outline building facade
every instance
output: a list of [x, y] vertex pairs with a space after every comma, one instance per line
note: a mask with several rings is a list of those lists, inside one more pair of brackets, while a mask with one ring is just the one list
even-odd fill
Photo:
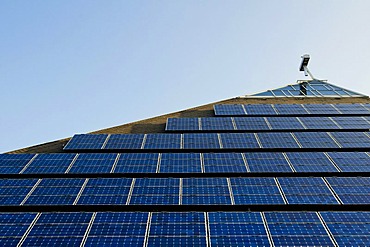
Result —
[[370, 101], [367, 96], [318, 80], [310, 80], [256, 94], [234, 98], [158, 117], [85, 134], [0, 155], [0, 243], [4, 246], [211, 246], [370, 246]]

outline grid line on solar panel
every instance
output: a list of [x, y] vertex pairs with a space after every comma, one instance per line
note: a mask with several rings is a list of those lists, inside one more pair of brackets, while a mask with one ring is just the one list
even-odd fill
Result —
[[324, 153], [320, 152], [286, 152], [287, 158], [288, 156], [289, 161], [297, 172], [339, 172], [336, 168]]
[[357, 103], [353, 103], [355, 104], [335, 104], [334, 106], [344, 114], [368, 114], [369, 112], [370, 111], [363, 106], [364, 105]]
[[263, 117], [240, 117], [238, 118], [234, 118], [234, 120], [236, 127], [237, 130], [268, 130], [270, 129], [268, 125]]
[[279, 177], [277, 179], [286, 198], [289, 204], [339, 204], [339, 203], [334, 196], [331, 191], [327, 186], [325, 182], [321, 178], [311, 177]]
[[215, 105], [213, 106], [214, 108], [215, 115], [246, 115], [242, 105], [238, 105], [236, 104], [232, 105], [228, 104], [218, 104], [220, 105]]
[[339, 129], [339, 128], [330, 118], [326, 117], [299, 117], [299, 119], [304, 125], [308, 129]]
[[122, 153], [119, 158], [116, 164], [116, 166], [114, 172], [117, 173], [152, 173], [156, 172], [157, 165], [159, 157], [159, 153]]
[[248, 105], [244, 105], [244, 107], [247, 113], [247, 115], [277, 115], [277, 113], [275, 110], [272, 105], [268, 104], [258, 104], [254, 105], [250, 104]]
[[206, 148], [215, 149], [219, 149], [220, 145], [218, 137], [216, 133], [209, 133], [193, 134], [187, 133], [183, 135], [184, 137], [184, 149], [208, 149]]
[[201, 158], [200, 153], [162, 153], [161, 156], [160, 160], [160, 164], [158, 172], [165, 173], [182, 173], [197, 172], [201, 172]]
[[189, 130], [187, 131], [194, 130], [200, 130], [200, 126], [199, 119], [197, 118], [167, 118], [166, 129], [165, 128], [166, 131], [183, 130]]
[[34, 159], [35, 154], [0, 154], [0, 173], [5, 174], [16, 174], [21, 172], [24, 168], [24, 167], [28, 165], [32, 159]]
[[27, 174], [44, 173], [64, 173], [72, 162], [76, 154], [68, 154], [58, 153], [60, 154], [54, 153], [56, 154], [38, 154], [22, 172], [23, 173]]
[[247, 164], [251, 172], [292, 172], [292, 170], [288, 162], [282, 153], [276, 152], [272, 152], [254, 153], [248, 152], [244, 154], [246, 158]]
[[37, 214], [35, 213], [0, 213], [0, 244], [3, 246], [15, 246], [19, 243], [26, 232], [34, 220]]
[[111, 170], [117, 156], [117, 154], [111, 153], [112, 154], [102, 153], [90, 153], [88, 154], [80, 154], [74, 162], [70, 169], [69, 168], [68, 173], [109, 173]]
[[339, 167], [341, 171], [346, 172], [369, 172], [370, 170], [370, 157], [364, 152], [328, 152], [327, 155], [333, 160], [337, 167]]
[[370, 127], [370, 123], [363, 118], [361, 117], [331, 117], [332, 120], [340, 126], [341, 126], [342, 129], [369, 129]]
[[274, 106], [277, 111], [279, 115], [303, 115], [310, 114], [301, 106], [303, 105], [295, 104], [288, 105], [286, 104], [274, 104]]
[[362, 148], [360, 147], [366, 148], [370, 147], [370, 138], [363, 132], [331, 132], [330, 135], [344, 148]]
[[266, 117], [267, 120], [273, 131], [274, 130], [278, 130], [295, 129], [299, 130], [301, 129], [305, 129], [304, 127], [299, 120], [295, 117]]
[[200, 118], [201, 124], [201, 130], [234, 130], [234, 125], [233, 127], [232, 119], [229, 117], [213, 117], [211, 118]]
[[304, 106], [307, 111], [311, 114], [339, 114], [341, 113], [332, 106], [334, 105], [328, 104], [305, 104]]
[[106, 144], [104, 148], [105, 149], [140, 149], [142, 145], [144, 137], [144, 134], [112, 134]]
[[79, 135], [74, 135], [64, 148], [64, 150], [83, 149], [101, 149], [105, 141], [108, 136], [108, 134], [86, 134], [88, 135], [82, 134], [77, 134]]
[[369, 187], [370, 183], [370, 177], [327, 177], [326, 180], [332, 188], [333, 190], [343, 203], [344, 204], [370, 204], [370, 191]]
[[0, 179], [0, 190], [1, 204], [4, 205], [20, 205], [24, 199], [30, 192], [34, 186], [37, 182], [37, 179]]
[[280, 132], [282, 133], [257, 133], [257, 135], [260, 141], [263, 148], [299, 148], [299, 146], [293, 137], [290, 133]]
[[253, 133], [221, 133], [220, 136], [223, 148], [223, 149], [242, 148], [260, 148], [260, 147]]
[[339, 147], [335, 141], [331, 137], [328, 133], [324, 132], [294, 132], [293, 134], [303, 148], [339, 148]]
[[181, 140], [181, 135], [179, 134], [147, 134], [146, 141], [145, 139], [144, 149], [179, 149], [182, 147], [180, 146]]

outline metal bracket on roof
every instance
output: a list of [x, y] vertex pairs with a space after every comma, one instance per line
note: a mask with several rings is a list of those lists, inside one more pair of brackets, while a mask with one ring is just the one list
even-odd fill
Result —
[[301, 56], [302, 60], [299, 71], [304, 71], [305, 76], [310, 76], [312, 80], [315, 80], [314, 76], [312, 74], [309, 70], [308, 67], [308, 63], [310, 59], [310, 55], [309, 54], [305, 54]]

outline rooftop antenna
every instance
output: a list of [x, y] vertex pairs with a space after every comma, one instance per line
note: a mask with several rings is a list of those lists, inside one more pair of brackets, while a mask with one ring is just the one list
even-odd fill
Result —
[[315, 80], [314, 76], [312, 74], [309, 70], [307, 66], [308, 66], [308, 63], [310, 59], [310, 55], [309, 54], [305, 54], [301, 56], [302, 60], [299, 71], [304, 71], [305, 76], [310, 76], [312, 80]]

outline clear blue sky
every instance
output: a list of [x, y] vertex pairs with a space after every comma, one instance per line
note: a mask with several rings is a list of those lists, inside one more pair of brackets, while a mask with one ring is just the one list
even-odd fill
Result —
[[0, 135], [0, 153], [71, 136], [76, 133], [84, 133], [245, 94], [250, 94], [286, 85], [304, 77], [298, 70], [301, 55], [308, 52], [311, 56], [310, 69], [317, 78], [370, 95], [370, 14], [370, 1], [325, 1], [321, 0], [307, 1], [244, 1], [92, 1], [27, 1], [5, 0], [0, 2], [0, 98], [1, 102]]

